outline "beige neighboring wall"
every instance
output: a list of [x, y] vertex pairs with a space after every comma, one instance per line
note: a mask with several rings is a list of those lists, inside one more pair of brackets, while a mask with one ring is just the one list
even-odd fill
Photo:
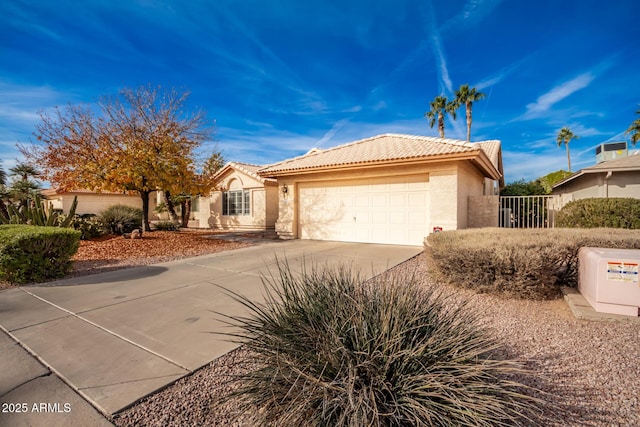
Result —
[[631, 155], [599, 163], [583, 169], [554, 185], [552, 191], [553, 195], [560, 195], [563, 203], [573, 200], [588, 198], [640, 198], [640, 154], [629, 154]]
[[606, 173], [601, 173], [584, 175], [572, 181], [568, 182], [559, 189], [554, 189], [553, 194], [572, 194], [572, 199], [575, 200], [587, 198], [602, 198], [623, 197], [640, 198], [640, 180], [638, 176], [640, 172], [615, 172], [606, 180]]
[[[219, 190], [213, 191], [210, 196], [200, 198], [199, 210], [195, 216], [200, 224], [208, 224], [209, 228], [224, 230], [274, 230], [278, 214], [277, 195], [278, 190], [277, 183], [273, 180], [262, 180], [233, 167], [233, 163], [221, 171], [222, 173], [215, 179]], [[223, 215], [222, 198], [222, 192], [230, 190], [246, 190], [250, 192], [250, 215]]]
[[[119, 204], [138, 208], [142, 209], [142, 200], [139, 194], [126, 194], [106, 192], [99, 193], [84, 191], [59, 192], [52, 189], [41, 192], [47, 197], [47, 201], [52, 203], [54, 209], [61, 209], [65, 214], [69, 212], [75, 196], [78, 198], [78, 204], [76, 210], [76, 214], [80, 215], [87, 214], [99, 214], [107, 208], [111, 206]], [[153, 192], [150, 196], [150, 204], [149, 211], [151, 217], [156, 206], [156, 196]]]

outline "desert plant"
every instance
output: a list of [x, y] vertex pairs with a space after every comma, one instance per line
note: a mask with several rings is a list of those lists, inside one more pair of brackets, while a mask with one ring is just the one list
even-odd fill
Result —
[[78, 202], [76, 196], [73, 201], [68, 216], [61, 216], [59, 212], [54, 209], [51, 204], [46, 207], [40, 196], [36, 194], [33, 201], [18, 208], [12, 205], [7, 206], [8, 217], [0, 214], [0, 224], [26, 224], [28, 225], [62, 227], [66, 228], [71, 226], [71, 219], [75, 214]]
[[160, 221], [155, 223], [154, 224], [154, 228], [155, 230], [164, 231], [178, 231], [179, 229], [179, 225], [172, 221]]
[[578, 251], [583, 246], [640, 249], [640, 233], [626, 230], [606, 229], [581, 230], [577, 229], [510, 229], [486, 228], [440, 232], [428, 236], [429, 246], [425, 250], [430, 273], [438, 280], [483, 292], [500, 294], [512, 297], [531, 299], [547, 299], [559, 297], [561, 286], [576, 286], [578, 281]]
[[579, 228], [597, 228], [601, 227], [635, 229], [640, 229], [640, 200], [632, 198], [590, 198], [572, 201], [566, 204], [559, 212], [556, 220], [558, 226], [562, 227]]
[[[96, 214], [83, 214], [81, 215], [76, 215], [70, 216], [70, 227], [81, 232], [81, 240], [88, 240], [105, 234], [105, 227]], [[67, 216], [63, 216], [66, 220]]]
[[377, 426], [434, 425], [513, 426], [528, 422], [539, 400], [524, 393], [526, 388], [513, 381], [512, 374], [527, 375], [520, 363], [498, 356], [499, 344], [479, 325], [475, 315], [450, 299], [418, 285], [411, 277], [387, 276], [374, 282], [364, 282], [346, 267], [335, 269], [314, 269], [301, 275], [292, 273], [288, 266], [279, 265], [279, 278], [264, 279], [266, 303], [261, 304], [240, 295], [230, 292], [250, 313], [245, 317], [228, 317], [229, 323], [239, 329], [232, 339], [245, 345], [252, 355], [247, 360], [248, 371], [239, 378], [238, 389], [233, 395], [244, 410], [257, 407], [269, 423], [280, 426]]
[[111, 206], [103, 211], [98, 217], [101, 222], [109, 233], [120, 235], [125, 233], [129, 233], [135, 229], [141, 228], [142, 222], [142, 209], [119, 204]]
[[0, 280], [5, 280], [14, 283], [20, 283], [37, 282], [62, 277], [71, 269], [71, 258], [78, 249], [80, 233], [67, 228], [23, 225], [0, 225]]

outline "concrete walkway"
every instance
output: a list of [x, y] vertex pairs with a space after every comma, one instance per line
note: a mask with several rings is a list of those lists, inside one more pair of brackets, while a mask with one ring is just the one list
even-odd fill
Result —
[[[217, 313], [242, 314], [242, 307], [225, 294], [220, 286], [258, 300], [262, 299], [261, 274], [277, 273], [276, 260], [287, 260], [293, 271], [300, 272], [304, 266], [348, 264], [358, 269], [366, 276], [371, 277], [420, 253], [421, 247], [296, 240], [270, 242], [246, 248], [161, 264], [115, 271], [45, 284], [0, 291], [0, 327], [7, 335], [0, 334], [0, 370], [0, 402], [30, 401], [62, 404], [72, 402], [72, 412], [56, 414], [64, 425], [99, 425], [95, 410], [71, 399], [77, 392], [104, 414], [109, 415], [124, 409], [141, 398], [194, 371], [237, 346], [214, 332], [228, 331]], [[12, 414], [10, 423], [8, 415], [0, 412], [0, 425], [53, 425], [52, 422], [30, 422], [34, 415], [31, 407], [27, 414]], [[65, 387], [58, 377], [48, 374], [50, 369], [73, 388], [64, 394], [59, 390]], [[21, 363], [25, 374], [13, 377], [11, 371]], [[25, 349], [36, 355], [42, 363], [32, 358]], [[48, 382], [57, 382], [56, 386], [38, 384]]]

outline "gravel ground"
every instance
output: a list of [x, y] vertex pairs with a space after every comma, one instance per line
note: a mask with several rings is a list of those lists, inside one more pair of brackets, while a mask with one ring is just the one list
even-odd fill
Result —
[[[419, 256], [393, 269], [421, 276], [421, 286], [435, 286], [448, 293], [455, 292], [456, 298], [469, 300], [468, 308], [481, 314], [482, 320], [505, 345], [505, 350], [513, 357], [526, 362], [536, 375], [521, 381], [543, 392], [548, 405], [544, 415], [549, 418], [544, 426], [640, 426], [640, 324], [629, 322], [594, 322], [578, 320], [574, 318], [564, 300], [542, 301], [509, 300], [494, 296], [477, 294], [445, 285], [437, 285], [428, 283], [424, 257]], [[241, 347], [216, 360], [198, 371], [115, 416], [113, 422], [119, 426], [235, 426], [240, 427], [261, 425], [259, 413], [239, 415], [233, 401], [221, 405], [219, 401], [233, 389], [233, 375], [239, 373], [245, 351]]]
[[215, 238], [215, 234], [208, 230], [190, 230], [184, 229], [180, 231], [156, 231], [144, 233], [142, 239], [125, 239], [120, 236], [109, 236], [87, 241], [81, 241], [78, 251], [73, 258], [73, 269], [68, 277], [80, 276], [135, 266], [147, 265], [246, 247], [252, 244], [240, 242], [232, 242]]

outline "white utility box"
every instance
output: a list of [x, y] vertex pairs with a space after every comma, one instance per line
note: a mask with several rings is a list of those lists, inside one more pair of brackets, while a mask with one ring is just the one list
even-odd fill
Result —
[[578, 288], [581, 294], [597, 312], [634, 316], [640, 316], [640, 287], [638, 269], [640, 262], [640, 250], [597, 248], [582, 247], [579, 251], [579, 279]]

